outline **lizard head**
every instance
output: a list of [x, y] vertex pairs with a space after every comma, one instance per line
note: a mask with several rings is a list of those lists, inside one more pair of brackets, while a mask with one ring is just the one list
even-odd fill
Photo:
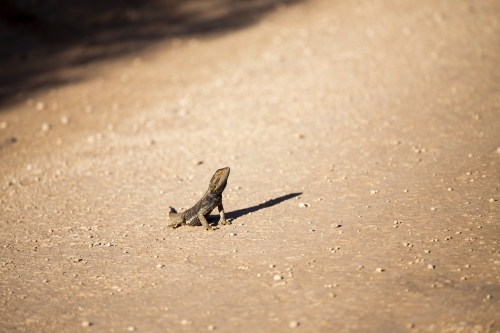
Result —
[[224, 190], [227, 184], [227, 180], [229, 176], [230, 170], [229, 166], [224, 168], [220, 169], [217, 170], [210, 181], [209, 190], [212, 194], [221, 195]]

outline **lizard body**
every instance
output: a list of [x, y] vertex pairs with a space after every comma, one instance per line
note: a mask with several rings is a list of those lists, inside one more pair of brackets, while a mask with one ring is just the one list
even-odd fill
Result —
[[171, 207], [170, 208], [169, 218], [171, 222], [170, 227], [175, 228], [182, 226], [182, 225], [197, 226], [203, 225], [207, 230], [211, 229], [207, 221], [207, 218], [214, 209], [218, 207], [220, 218], [220, 224], [226, 225], [227, 223], [222, 202], [222, 194], [226, 186], [230, 171], [229, 166], [216, 171], [211, 180], [208, 189], [200, 200], [192, 207], [181, 213], [177, 213], [175, 209]]

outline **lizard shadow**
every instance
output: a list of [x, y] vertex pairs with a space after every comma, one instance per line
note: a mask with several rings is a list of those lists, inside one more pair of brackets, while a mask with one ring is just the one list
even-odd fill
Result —
[[[262, 209], [268, 208], [278, 204], [282, 202], [298, 196], [302, 194], [302, 192], [295, 192], [297, 193], [292, 193], [276, 198], [270, 200], [265, 202], [258, 205], [229, 212], [225, 213], [226, 218], [232, 222], [233, 222], [240, 217], [245, 215], [251, 213], [258, 211]], [[218, 224], [218, 216], [210, 216], [210, 220], [214, 219], [216, 224]]]

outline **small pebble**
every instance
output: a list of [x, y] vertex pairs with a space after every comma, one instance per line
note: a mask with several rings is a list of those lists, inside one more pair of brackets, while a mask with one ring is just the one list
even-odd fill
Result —
[[162, 264], [157, 264], [156, 267], [158, 268], [162, 268], [165, 266]]
[[428, 250], [424, 250], [424, 253], [428, 254], [429, 253], [432, 251]]
[[491, 203], [495, 202], [495, 199], [491, 198], [489, 200], [490, 204]]
[[4, 122], [0, 122], [0, 129], [6, 129], [7, 127], [7, 122], [3, 121]]
[[490, 294], [486, 295], [486, 299], [491, 299], [492, 297], [492, 295], [488, 295]]
[[217, 328], [213, 325], [208, 325], [207, 329], [211, 331], [215, 330]]
[[433, 269], [436, 267], [434, 265], [430, 264], [428, 264], [427, 268], [429, 269]]
[[376, 268], [376, 270], [375, 271], [379, 273], [383, 272], [386, 270], [381, 268]]
[[40, 111], [45, 109], [45, 103], [41, 102], [38, 102], [35, 107], [36, 109], [36, 110]]
[[191, 323], [191, 322], [185, 319], [182, 319], [181, 322], [182, 325], [187, 325]]
[[435, 211], [437, 209], [435, 207], [431, 207], [431, 211]]
[[308, 207], [308, 204], [304, 203], [299, 203], [299, 207], [302, 208]]
[[284, 278], [280, 275], [274, 275], [273, 279], [276, 281], [282, 280]]
[[289, 323], [289, 327], [293, 329], [297, 328], [300, 324], [298, 321], [290, 321]]
[[80, 324], [84, 327], [88, 327], [92, 325], [89, 321], [84, 321]]
[[128, 326], [127, 329], [127, 331], [134, 331], [137, 329], [133, 326]]
[[414, 328], [415, 325], [413, 323], [409, 323], [405, 326], [409, 329]]
[[330, 225], [332, 226], [330, 227], [336, 228], [340, 228], [338, 227], [342, 226], [336, 223], [334, 223]]
[[50, 124], [46, 123], [43, 123], [41, 127], [42, 130], [44, 131], [48, 131], [50, 128], [51, 127]]
[[229, 236], [232, 237], [237, 235], [234, 233], [230, 233]]
[[60, 120], [62, 124], [66, 125], [69, 124], [70, 120], [69, 117], [65, 116], [62, 116]]

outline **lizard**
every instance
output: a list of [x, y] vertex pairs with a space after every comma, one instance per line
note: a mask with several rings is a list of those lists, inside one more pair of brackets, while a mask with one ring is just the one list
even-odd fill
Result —
[[208, 225], [207, 218], [214, 209], [218, 207], [220, 218], [219, 223], [225, 225], [228, 223], [225, 218], [224, 209], [222, 202], [222, 194], [226, 186], [230, 171], [229, 167], [224, 168], [218, 169], [212, 177], [208, 189], [199, 201], [192, 207], [181, 213], [178, 213], [174, 208], [170, 207], [169, 218], [172, 223], [168, 226], [175, 229], [183, 225], [196, 226], [202, 225], [207, 230], [215, 229]]

